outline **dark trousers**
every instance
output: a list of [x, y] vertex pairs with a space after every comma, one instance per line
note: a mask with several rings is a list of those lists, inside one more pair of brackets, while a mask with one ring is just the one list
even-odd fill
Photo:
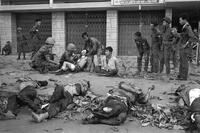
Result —
[[153, 72], [155, 73], [158, 73], [159, 72], [160, 64], [160, 50], [156, 48], [153, 48], [152, 52], [152, 56], [153, 60], [152, 58], [153, 65], [152, 63]]
[[[137, 66], [138, 64], [137, 68], [138, 66], [138, 71], [141, 72], [142, 66], [142, 59], [145, 53], [143, 52], [138, 54], [140, 55], [137, 57]], [[149, 53], [150, 52], [146, 53], [146, 56], [144, 60], [145, 60], [144, 69], [145, 73], [146, 72], [148, 71], [149, 57]]]
[[64, 92], [64, 88], [61, 86], [56, 86], [52, 96], [51, 97], [49, 101], [50, 101], [50, 105], [48, 110], [49, 118], [53, 118], [54, 117], [60, 112], [64, 111], [67, 107], [67, 106], [73, 102], [73, 98], [70, 93], [66, 92]]
[[42, 46], [40, 45], [38, 40], [33, 40], [32, 45], [33, 45], [32, 49], [32, 53], [31, 58], [33, 58], [33, 57], [37, 52], [40, 48]]
[[[164, 62], [166, 69], [166, 74], [170, 74], [170, 60], [172, 48], [169, 46], [164, 46]], [[168, 45], [170, 44], [165, 44]]]
[[[23, 57], [25, 60], [25, 53], [26, 55], [25, 49], [25, 45], [24, 44], [20, 44], [22, 45], [19, 45], [18, 51], [19, 49], [18, 55], [18, 59], [20, 59], [21, 53], [23, 53]], [[26, 45], [26, 46], [27, 46], [28, 45]]]
[[181, 49], [180, 52], [180, 59], [179, 74], [179, 78], [186, 79], [187, 79], [188, 75], [189, 67], [189, 59], [191, 55], [192, 51], [192, 49], [190, 48], [183, 48], [185, 49]]
[[178, 67], [178, 59], [177, 58], [178, 54], [177, 50], [172, 50], [171, 54], [172, 52], [172, 59], [174, 67], [174, 69]]
[[9, 110], [13, 112], [16, 115], [19, 108], [25, 106], [27, 106], [35, 112], [39, 109], [39, 105], [38, 107], [34, 102], [35, 99], [37, 95], [37, 93], [34, 87], [30, 86], [27, 86], [27, 87], [23, 89], [23, 90], [18, 93], [20, 94], [14, 95], [13, 95], [8, 98], [7, 111]]

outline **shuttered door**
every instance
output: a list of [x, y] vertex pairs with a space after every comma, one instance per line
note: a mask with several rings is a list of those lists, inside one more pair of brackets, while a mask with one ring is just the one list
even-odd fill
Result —
[[30, 37], [29, 32], [32, 27], [34, 24], [35, 19], [42, 19], [42, 23], [39, 29], [41, 36], [41, 38], [42, 40], [40, 45], [43, 45], [47, 37], [52, 36], [52, 26], [51, 13], [17, 13], [16, 16], [16, 20], [17, 26], [22, 27], [23, 31], [23, 32], [28, 40], [28, 46], [26, 50], [26, 51], [30, 52], [32, 48], [30, 41]]
[[67, 12], [66, 15], [66, 39], [67, 44], [71, 42], [75, 44], [79, 50], [82, 49], [84, 42], [84, 41], [81, 36], [83, 32], [88, 32], [89, 36], [97, 38], [104, 46], [106, 43], [106, 12], [102, 11], [102, 12], [97, 11], [99, 12]]
[[121, 56], [134, 56], [138, 54], [138, 53], [135, 42], [134, 41], [134, 33], [140, 30], [141, 30], [143, 37], [144, 37], [149, 41], [147, 42], [151, 43], [151, 35], [150, 24], [151, 22], [156, 20], [161, 22], [161, 21], [164, 16], [164, 11], [141, 11], [143, 12], [135, 11], [123, 11], [119, 12], [119, 36], [118, 51], [118, 55]]

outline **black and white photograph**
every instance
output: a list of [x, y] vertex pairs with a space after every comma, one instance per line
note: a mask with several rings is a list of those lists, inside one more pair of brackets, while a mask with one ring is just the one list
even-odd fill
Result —
[[0, 0], [0, 133], [200, 133], [200, 0]]

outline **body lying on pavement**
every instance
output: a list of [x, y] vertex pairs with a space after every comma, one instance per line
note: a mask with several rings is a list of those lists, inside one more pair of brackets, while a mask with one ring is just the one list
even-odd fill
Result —
[[119, 88], [114, 90], [110, 90], [107, 97], [104, 100], [103, 98], [103, 103], [99, 108], [92, 111], [93, 115], [94, 115], [93, 118], [89, 119], [83, 120], [83, 124], [100, 124], [115, 125], [119, 125], [125, 122], [126, 118], [127, 118], [128, 112], [131, 107], [132, 106], [137, 103], [141, 104], [145, 104], [149, 101], [148, 100], [151, 90], [154, 88], [150, 88], [147, 94], [142, 93], [142, 92], [135, 89], [135, 90], [129, 85], [124, 82], [122, 82], [119, 84]]
[[89, 88], [90, 87], [90, 83], [87, 81], [81, 81], [83, 82], [72, 84], [68, 84], [64, 86], [57, 85], [49, 101], [49, 107], [45, 113], [38, 114], [33, 112], [32, 111], [32, 115], [33, 119], [37, 122], [40, 122], [46, 119], [50, 119], [54, 117], [59, 113], [65, 110], [68, 106], [69, 105], [73, 103], [73, 96], [84, 96]]
[[180, 97], [179, 98], [178, 102], [179, 106], [184, 106], [188, 107], [188, 108], [191, 113], [191, 120], [195, 123], [198, 128], [199, 131], [200, 129], [200, 89], [198, 88], [193, 88], [193, 89], [188, 87], [184, 85], [182, 85], [176, 90], [176, 94]]

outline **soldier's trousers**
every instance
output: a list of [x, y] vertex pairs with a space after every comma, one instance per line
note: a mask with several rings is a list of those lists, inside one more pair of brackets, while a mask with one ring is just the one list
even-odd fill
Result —
[[53, 94], [50, 99], [50, 105], [48, 110], [49, 118], [53, 118], [54, 117], [60, 112], [64, 111], [67, 107], [67, 106], [73, 102], [73, 97], [69, 94], [65, 94], [64, 89], [62, 86], [56, 86], [55, 90], [54, 90]]
[[172, 59], [174, 67], [174, 69], [178, 67], [178, 61], [177, 56], [178, 58], [178, 54], [177, 50], [172, 50]]
[[141, 72], [142, 66], [142, 61], [144, 54], [146, 54], [144, 58], [145, 62], [144, 67], [144, 71], [147, 72], [148, 71], [149, 57], [150, 52], [149, 51], [146, 53], [143, 52], [138, 54], [140, 55], [137, 57], [137, 66], [138, 64], [137, 68], [138, 66], [138, 71]]
[[153, 60], [152, 58], [153, 66], [152, 64], [153, 70], [154, 73], [158, 73], [159, 72], [160, 64], [160, 59], [159, 61], [160, 57], [160, 50], [156, 49], [153, 49], [152, 52], [152, 56]]
[[[170, 60], [172, 48], [169, 46], [164, 46], [164, 62], [166, 69], [166, 74], [170, 74]], [[167, 43], [166, 45], [168, 45]]]
[[180, 59], [179, 74], [179, 78], [186, 79], [187, 79], [188, 75], [189, 67], [189, 59], [191, 55], [192, 51], [192, 49], [190, 48], [184, 48], [186, 49], [181, 49], [180, 52]]

